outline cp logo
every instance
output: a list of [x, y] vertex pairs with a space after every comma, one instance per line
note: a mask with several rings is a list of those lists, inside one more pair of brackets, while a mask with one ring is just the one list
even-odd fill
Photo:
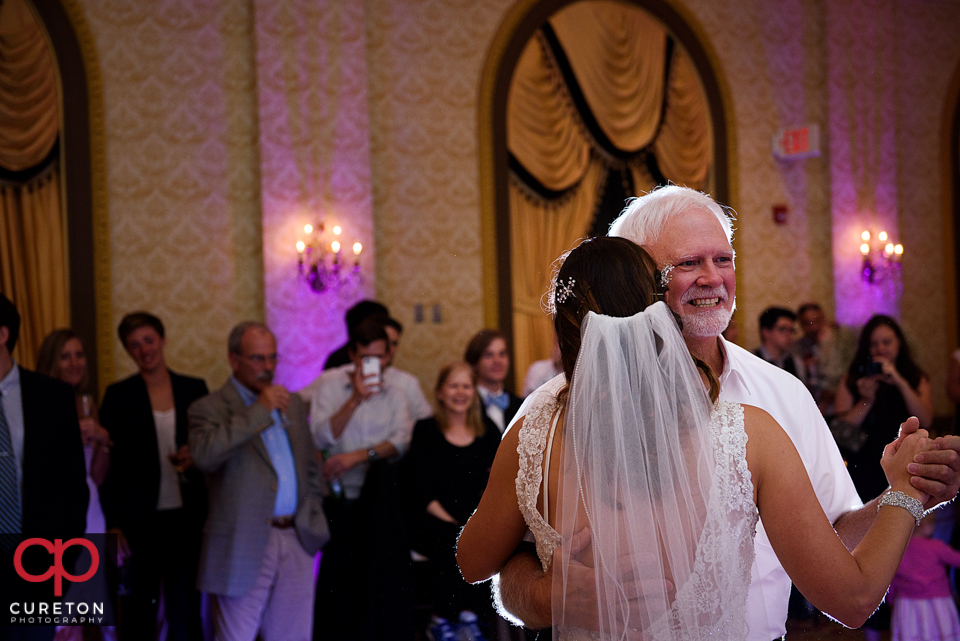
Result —
[[[37, 538], [32, 538], [23, 541], [16, 549], [14, 557], [14, 566], [19, 576], [29, 582], [42, 582], [54, 577], [54, 594], [58, 597], [62, 596], [62, 581], [64, 577], [74, 582], [82, 582], [91, 578], [95, 573], [99, 565], [99, 555], [96, 546], [88, 540], [81, 538], [75, 538], [63, 543], [61, 539], [57, 539], [52, 543], [45, 539]], [[24, 569], [22, 563], [23, 552], [32, 545], [39, 545], [54, 555], [54, 563], [47, 571], [40, 575], [30, 575]], [[79, 576], [72, 576], [63, 569], [62, 559], [64, 550], [75, 545], [79, 545], [86, 548], [90, 553], [92, 558], [90, 568], [83, 574]]]

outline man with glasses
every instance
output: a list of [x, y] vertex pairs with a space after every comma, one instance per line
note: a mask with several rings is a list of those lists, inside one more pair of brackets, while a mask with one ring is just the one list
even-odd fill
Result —
[[233, 375], [221, 389], [195, 402], [190, 409], [190, 447], [195, 465], [207, 475], [209, 506], [198, 579], [198, 588], [215, 596], [214, 624], [216, 641], [263, 639], [310, 638], [312, 631], [313, 589], [313, 557], [330, 536], [322, 507], [322, 482], [302, 400], [272, 381], [278, 358], [275, 336], [263, 323], [243, 322], [232, 329], [228, 341], [228, 355]]
[[796, 322], [797, 316], [791, 310], [778, 307], [770, 307], [763, 312], [759, 319], [759, 325], [761, 344], [754, 352], [756, 356], [788, 372], [806, 384], [808, 383], [806, 370], [803, 361], [791, 351], [796, 331]]

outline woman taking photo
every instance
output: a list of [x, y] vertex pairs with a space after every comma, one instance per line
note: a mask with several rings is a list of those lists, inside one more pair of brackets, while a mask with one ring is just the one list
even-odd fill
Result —
[[138, 368], [138, 373], [107, 387], [100, 411], [101, 421], [114, 441], [112, 464], [101, 494], [108, 527], [120, 536], [121, 549], [126, 542], [129, 550], [127, 595], [121, 599], [120, 640], [142, 641], [155, 638], [160, 584], [164, 587], [165, 610], [168, 627], [167, 639], [180, 641], [201, 640], [200, 596], [195, 587], [202, 529], [206, 514], [206, 491], [202, 474], [194, 467], [189, 452], [187, 410], [191, 403], [209, 392], [203, 380], [174, 373], [167, 368], [164, 352], [166, 332], [159, 318], [143, 311], [125, 315], [118, 327], [119, 338]]
[[410, 448], [402, 463], [410, 519], [411, 548], [429, 558], [437, 572], [431, 596], [435, 615], [449, 621], [457, 621], [460, 611], [469, 610], [488, 620], [493, 613], [488, 590], [464, 583], [456, 563], [455, 550], [457, 535], [480, 501], [499, 442], [499, 433], [484, 426], [477, 394], [475, 374], [468, 362], [449, 363], [440, 370], [435, 388], [437, 416], [417, 421]]
[[855, 358], [848, 371], [841, 381], [836, 396], [835, 409], [839, 418], [860, 431], [863, 444], [856, 452], [845, 451], [850, 474], [861, 497], [876, 497], [887, 488], [887, 480], [876, 464], [883, 454], [884, 446], [896, 438], [901, 423], [911, 416], [916, 416], [924, 429], [932, 424], [933, 412], [931, 387], [928, 378], [914, 361], [901, 329], [896, 321], [889, 316], [877, 315], [870, 319], [861, 332]]
[[[746, 639], [746, 602], [754, 555], [754, 538], [759, 514], [777, 557], [800, 591], [817, 607], [851, 627], [859, 627], [882, 600], [928, 497], [911, 485], [907, 466], [918, 452], [933, 447], [924, 429], [903, 439], [894, 453], [892, 445], [881, 460], [893, 490], [884, 497], [872, 526], [852, 553], [844, 547], [820, 506], [796, 449], [781, 427], [762, 409], [717, 400], [720, 386], [710, 367], [692, 357], [680, 333], [679, 318], [658, 298], [670, 281], [642, 248], [622, 238], [594, 238], [573, 249], [560, 267], [552, 300], [566, 383], [554, 395], [543, 389], [531, 401], [527, 415], [503, 436], [482, 501], [459, 537], [457, 558], [466, 581], [483, 581], [497, 573], [530, 527], [544, 571], [552, 567], [552, 616], [555, 639]], [[567, 612], [566, 594], [595, 593], [596, 612]]]

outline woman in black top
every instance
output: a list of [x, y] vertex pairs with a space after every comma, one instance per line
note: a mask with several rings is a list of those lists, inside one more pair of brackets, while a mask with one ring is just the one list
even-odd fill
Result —
[[118, 534], [121, 549], [126, 548], [130, 556], [125, 566], [124, 593], [120, 601], [119, 640], [138, 641], [155, 638], [159, 592], [163, 584], [169, 640], [202, 641], [200, 595], [195, 586], [207, 500], [204, 477], [193, 464], [187, 444], [187, 409], [193, 402], [209, 393], [205, 381], [171, 372], [165, 362], [165, 331], [159, 318], [143, 311], [125, 315], [118, 328], [119, 339], [138, 367], [138, 373], [108, 386], [102, 401], [99, 419], [112, 438], [111, 465], [100, 494], [108, 530]]
[[[865, 436], [862, 446], [856, 452], [844, 451], [850, 475], [861, 498], [867, 501], [879, 496], [888, 486], [885, 475], [877, 463], [882, 456], [885, 445], [897, 437], [901, 423], [911, 416], [917, 416], [922, 428], [929, 428], [933, 418], [932, 394], [929, 379], [914, 361], [901, 329], [893, 318], [883, 315], [874, 315], [860, 333], [856, 355], [848, 371], [839, 384], [835, 402], [837, 416], [860, 429]], [[867, 639], [878, 639], [881, 631], [889, 628], [889, 607], [882, 603], [877, 612], [869, 618], [863, 627]]]
[[836, 397], [836, 412], [847, 422], [859, 427], [867, 437], [862, 447], [855, 453], [848, 453], [848, 469], [862, 499], [869, 500], [877, 496], [887, 488], [886, 478], [876, 464], [882, 455], [884, 446], [896, 438], [901, 423], [911, 416], [917, 416], [922, 428], [929, 428], [933, 418], [932, 395], [928, 378], [914, 361], [901, 329], [894, 319], [888, 316], [876, 315], [869, 320], [860, 334], [856, 356], [847, 373], [840, 383]]
[[409, 502], [411, 547], [432, 561], [438, 574], [432, 601], [437, 615], [455, 621], [462, 610], [474, 611], [484, 621], [493, 615], [488, 586], [472, 586], [463, 581], [455, 560], [456, 539], [461, 528], [479, 504], [500, 439], [499, 432], [483, 427], [474, 371], [467, 362], [453, 362], [441, 369], [435, 390], [437, 405], [437, 417], [421, 420], [416, 424], [411, 444], [403, 463], [406, 492]]

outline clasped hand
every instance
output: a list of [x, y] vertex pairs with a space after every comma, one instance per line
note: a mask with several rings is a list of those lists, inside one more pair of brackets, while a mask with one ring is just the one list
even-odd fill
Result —
[[[940, 504], [954, 499], [960, 487], [960, 436], [951, 435], [937, 438], [932, 440], [923, 435], [930, 444], [926, 447], [918, 450], [910, 460], [906, 461], [906, 470], [911, 476], [909, 482], [914, 488], [927, 495], [924, 505], [925, 509], [930, 509]], [[884, 453], [885, 460], [889, 451], [896, 454], [910, 436], [919, 432], [919, 419], [912, 417], [901, 425], [900, 433], [897, 439], [887, 446]], [[891, 479], [886, 467], [883, 467], [889, 484]]]

